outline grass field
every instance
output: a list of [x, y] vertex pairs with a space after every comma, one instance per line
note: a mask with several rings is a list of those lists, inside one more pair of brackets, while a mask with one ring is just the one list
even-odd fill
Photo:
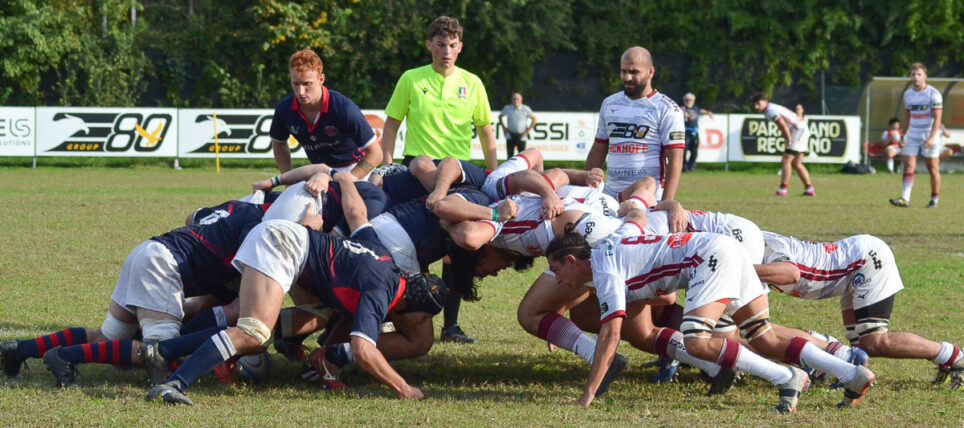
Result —
[[[642, 367], [652, 357], [622, 344], [621, 352], [630, 358], [630, 367], [606, 397], [585, 410], [574, 406], [589, 369], [579, 358], [562, 350], [548, 354], [545, 343], [525, 333], [515, 322], [515, 309], [526, 288], [544, 267], [544, 260], [526, 273], [509, 272], [483, 283], [481, 302], [464, 304], [460, 324], [481, 343], [465, 346], [438, 343], [426, 357], [393, 364], [408, 381], [424, 389], [426, 400], [401, 402], [369, 375], [359, 372], [351, 376], [349, 391], [331, 393], [292, 379], [298, 367], [273, 354], [274, 378], [263, 385], [227, 388], [206, 377], [187, 391], [197, 406], [173, 407], [144, 402], [146, 375], [140, 370], [123, 371], [92, 365], [80, 367], [79, 388], [58, 390], [38, 359], [17, 379], [0, 378], [0, 421], [6, 426], [276, 425], [281, 426], [412, 425], [483, 426], [718, 425], [963, 426], [964, 392], [932, 387], [933, 364], [924, 361], [872, 359], [879, 381], [855, 411], [835, 411], [841, 392], [816, 383], [805, 393], [796, 415], [772, 415], [765, 411], [776, 402], [776, 391], [762, 380], [751, 379], [722, 397], [704, 397], [705, 387], [693, 371], [683, 371], [678, 384], [652, 385], [648, 381], [656, 369]], [[244, 195], [252, 182], [269, 176], [270, 170], [231, 170], [220, 174], [199, 168], [176, 171], [161, 167], [115, 168], [7, 168], [0, 168], [0, 288], [0, 340], [31, 337], [71, 326], [97, 327], [103, 319], [118, 270], [129, 251], [143, 240], [178, 226], [190, 211]], [[892, 208], [885, 199], [899, 194], [900, 176], [855, 176], [821, 173], [814, 176], [818, 197], [771, 197], [778, 178], [771, 173], [700, 172], [684, 175], [678, 199], [690, 208], [737, 213], [756, 222], [761, 228], [814, 240], [833, 240], [863, 232], [879, 236], [892, 246], [906, 287], [899, 295], [890, 328], [895, 331], [912, 331], [932, 339], [964, 344], [962, 305], [964, 298], [964, 175], [945, 175], [940, 209], [926, 211], [927, 175], [919, 176], [911, 209]], [[843, 338], [837, 300], [812, 302], [771, 294], [771, 317], [781, 324], [827, 332]], [[795, 177], [790, 194], [803, 191]]]

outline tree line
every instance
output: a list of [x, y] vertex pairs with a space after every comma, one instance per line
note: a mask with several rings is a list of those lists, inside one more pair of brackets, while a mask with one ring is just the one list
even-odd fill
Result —
[[576, 53], [579, 84], [609, 92], [618, 90], [618, 57], [627, 46], [642, 45], [652, 50], [657, 61], [673, 58], [672, 67], [659, 68], [655, 81], [683, 81], [707, 108], [734, 99], [745, 99], [751, 91], [798, 87], [814, 91], [823, 72], [829, 84], [859, 86], [875, 75], [906, 75], [909, 63], [923, 60], [933, 75], [958, 76], [964, 63], [964, 2], [957, 0], [767, 0], [502, 0], [318, 0], [307, 2], [268, 0], [6, 0], [0, 3], [0, 105], [166, 106], [185, 107], [270, 108], [289, 91], [286, 59], [297, 49], [312, 48], [324, 58], [329, 85], [350, 96], [363, 108], [382, 108], [387, 102], [402, 71], [431, 61], [423, 43], [429, 20], [443, 14], [459, 18], [465, 28], [465, 45], [457, 64], [480, 75], [494, 101], [514, 91], [540, 90], [560, 83], [544, 79], [535, 82], [533, 69], [556, 53]]

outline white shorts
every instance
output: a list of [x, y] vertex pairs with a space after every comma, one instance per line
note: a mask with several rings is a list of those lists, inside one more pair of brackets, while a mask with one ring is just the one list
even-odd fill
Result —
[[313, 202], [316, 213], [322, 215], [321, 197], [312, 195], [305, 188], [305, 180], [287, 187], [278, 197], [266, 211], [263, 218], [263, 221], [279, 219], [297, 222], [301, 220], [308, 204]]
[[690, 312], [702, 306], [723, 299], [729, 299], [724, 313], [731, 315], [757, 298], [769, 292], [759, 279], [752, 264], [736, 240], [728, 237], [715, 240], [712, 244], [700, 252], [704, 260], [701, 264], [682, 273], [689, 276], [684, 313]]
[[183, 285], [177, 263], [168, 248], [158, 241], [149, 240], [141, 243], [131, 252], [123, 264], [112, 294], [111, 299], [133, 314], [137, 307], [171, 315], [179, 319], [183, 318]]
[[895, 261], [892, 251], [886, 243], [878, 238], [870, 235], [860, 236], [862, 246], [866, 248], [865, 258], [866, 263], [850, 276], [850, 286], [841, 297], [841, 310], [858, 309], [877, 303], [895, 294], [904, 288]]
[[898, 145], [889, 145], [885, 147], [885, 151], [888, 149], [893, 149], [895, 152], [895, 156], [900, 155], [903, 153], [903, 149]]
[[307, 257], [309, 241], [307, 228], [300, 224], [284, 220], [267, 220], [254, 227], [249, 233], [235, 255], [232, 264], [238, 271], [243, 273], [245, 266], [250, 267], [269, 277], [278, 283], [286, 294], [304, 268]]
[[[603, 192], [608, 195], [617, 200], [617, 202], [622, 202], [621, 192], [633, 184], [619, 185], [623, 183], [617, 183], [612, 180], [608, 180], [603, 188]], [[639, 176], [638, 179], [641, 179], [650, 176], [654, 178], [656, 183], [656, 188], [654, 194], [654, 198], [658, 201], [662, 200], [663, 191], [662, 182], [659, 178], [659, 172], [658, 168], [647, 168], [645, 173], [650, 175]]]
[[786, 147], [788, 150], [792, 150], [799, 153], [805, 153], [809, 152], [809, 131], [807, 126], [803, 128], [794, 130], [795, 129], [791, 128], [791, 141], [787, 143]]
[[727, 215], [728, 219], [724, 225], [724, 234], [733, 238], [740, 242], [752, 264], [759, 264], [763, 262], [764, 252], [765, 245], [761, 230], [756, 224], [749, 220], [735, 215]]
[[516, 155], [501, 164], [487, 176], [480, 190], [494, 200], [498, 201], [506, 197], [505, 180], [508, 175], [516, 172], [525, 170], [531, 168], [528, 159], [521, 155]]
[[421, 272], [420, 265], [418, 261], [416, 248], [408, 233], [403, 229], [401, 225], [393, 214], [387, 212], [379, 215], [372, 219], [371, 223], [380, 242], [390, 253], [396, 265], [406, 276], [416, 274]]
[[905, 156], [920, 156], [926, 158], [939, 158], [943, 146], [942, 139], [939, 134], [935, 139], [935, 144], [929, 148], [925, 148], [924, 145], [928, 135], [924, 134], [907, 134], [905, 137], [905, 143], [902, 154]]

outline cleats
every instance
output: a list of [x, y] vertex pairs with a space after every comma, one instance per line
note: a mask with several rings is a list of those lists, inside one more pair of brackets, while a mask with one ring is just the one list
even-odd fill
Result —
[[239, 357], [236, 355], [218, 365], [213, 369], [213, 373], [217, 381], [223, 385], [232, 386], [236, 386], [236, 381], [234, 375]]
[[652, 380], [653, 383], [658, 383], [671, 382], [675, 380], [679, 368], [679, 364], [678, 360], [661, 357], [655, 361], [655, 364], [659, 369], [656, 375]]
[[779, 404], [770, 411], [777, 413], [791, 413], [796, 411], [800, 395], [806, 390], [810, 382], [809, 376], [803, 370], [793, 367], [789, 367], [793, 374], [790, 380], [785, 383], [778, 385], [779, 393]]
[[807, 373], [808, 377], [809, 377], [811, 382], [821, 382], [826, 380], [827, 376], [823, 371], [805, 366], [801, 366], [800, 369]]
[[165, 382], [170, 375], [170, 364], [165, 358], [161, 356], [158, 348], [159, 344], [158, 339], [150, 338], [142, 341], [137, 350], [137, 355], [145, 368], [147, 369], [151, 385], [159, 385]]
[[70, 387], [75, 385], [76, 369], [75, 365], [63, 359], [59, 354], [60, 346], [51, 349], [46, 352], [43, 357], [44, 364], [49, 371], [53, 373], [55, 380], [56, 387]]
[[953, 364], [947, 365], [942, 365], [938, 366], [938, 371], [936, 376], [932, 379], [932, 383], [937, 384], [943, 384], [950, 378], [950, 389], [956, 389], [961, 388], [964, 384], [964, 356], [959, 356]]
[[779, 188], [774, 194], [775, 197], [778, 197], [787, 196], [787, 189], [783, 188]]
[[934, 200], [930, 200], [926, 208], [937, 208], [938, 206], [938, 202]]
[[151, 389], [146, 397], [146, 401], [152, 401], [158, 397], [162, 399], [165, 404], [171, 404], [175, 405], [179, 404], [194, 405], [193, 401], [186, 396], [183, 392], [179, 381], [174, 380], [169, 382], [156, 385]]
[[893, 198], [888, 201], [893, 205], [898, 207], [902, 207], [906, 208], [909, 207], [909, 202], [905, 200], [901, 197], [897, 198]]
[[454, 326], [443, 328], [441, 332], [441, 340], [444, 342], [451, 342], [465, 344], [473, 344], [478, 342], [478, 340], [465, 334], [458, 325], [454, 325]]
[[608, 390], [612, 382], [626, 369], [628, 362], [627, 358], [617, 353], [614, 356], [612, 363], [604, 376], [594, 396], [597, 398], [605, 394]]
[[302, 362], [307, 360], [309, 352], [307, 347], [300, 343], [293, 343], [282, 339], [274, 341], [274, 346], [278, 353], [286, 357], [289, 361], [296, 362]]
[[811, 188], [806, 190], [805, 190], [802, 195], [803, 196], [816, 196], [816, 194], [815, 189]]
[[843, 409], [846, 408], [854, 408], [862, 398], [864, 393], [871, 387], [876, 378], [874, 374], [868, 369], [862, 366], [857, 366], [857, 373], [853, 380], [845, 383], [844, 400], [837, 404], [837, 408]]
[[20, 357], [19, 348], [19, 341], [15, 340], [11, 340], [0, 343], [0, 357], [5, 375], [9, 377], [14, 377], [18, 375], [21, 369], [24, 364], [25, 360]]
[[729, 391], [735, 383], [737, 374], [735, 370], [723, 367], [717, 375], [713, 377], [705, 376], [710, 386], [707, 396], [711, 396], [725, 393]]
[[[857, 366], [861, 366], [866, 367], [869, 362], [869, 357], [867, 353], [863, 350], [854, 346], [851, 350], [851, 356], [847, 361], [851, 364]], [[838, 380], [830, 385], [829, 386], [830, 389], [836, 389], [843, 388], [846, 386]]]
[[346, 389], [347, 385], [339, 379], [340, 368], [326, 359], [326, 347], [321, 347], [309, 353], [308, 360], [311, 370], [321, 377], [314, 377], [310, 379], [306, 376], [305, 370], [302, 370], [301, 377], [307, 380], [315, 380], [315, 378], [320, 381], [323, 389]]

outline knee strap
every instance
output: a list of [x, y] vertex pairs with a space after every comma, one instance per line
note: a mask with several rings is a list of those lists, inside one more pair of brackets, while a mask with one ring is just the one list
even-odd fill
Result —
[[752, 316], [739, 325], [741, 338], [742, 337], [750, 342], [760, 337], [771, 330], [770, 322], [768, 317], [769, 313], [769, 309], [768, 308]]
[[883, 318], [870, 317], [866, 318], [858, 319], [855, 328], [855, 332], [858, 337], [869, 335], [886, 333], [888, 331], [889, 319]]
[[138, 329], [138, 325], [136, 324], [126, 323], [119, 320], [109, 313], [108, 313], [100, 329], [102, 334], [109, 340], [118, 339], [128, 339], [134, 337]]
[[259, 341], [260, 346], [266, 345], [269, 341], [271, 337], [271, 331], [263, 321], [253, 317], [238, 318], [237, 327], [245, 333]]
[[737, 327], [735, 323], [731, 317], [727, 314], [723, 314], [718, 321], [714, 329], [715, 332], [719, 332], [723, 333], [731, 331], [736, 329]]
[[856, 331], [856, 324], [849, 324], [845, 326], [845, 338], [850, 342], [852, 346], [859, 342], [859, 337]]
[[164, 340], [179, 337], [181, 324], [179, 321], [166, 319], [142, 319], [138, 320], [143, 338], [155, 338], [159, 340]]
[[715, 326], [716, 321], [708, 318], [693, 316], [684, 316], [681, 323], [680, 329], [685, 337], [688, 337], [704, 339], [709, 339]]

